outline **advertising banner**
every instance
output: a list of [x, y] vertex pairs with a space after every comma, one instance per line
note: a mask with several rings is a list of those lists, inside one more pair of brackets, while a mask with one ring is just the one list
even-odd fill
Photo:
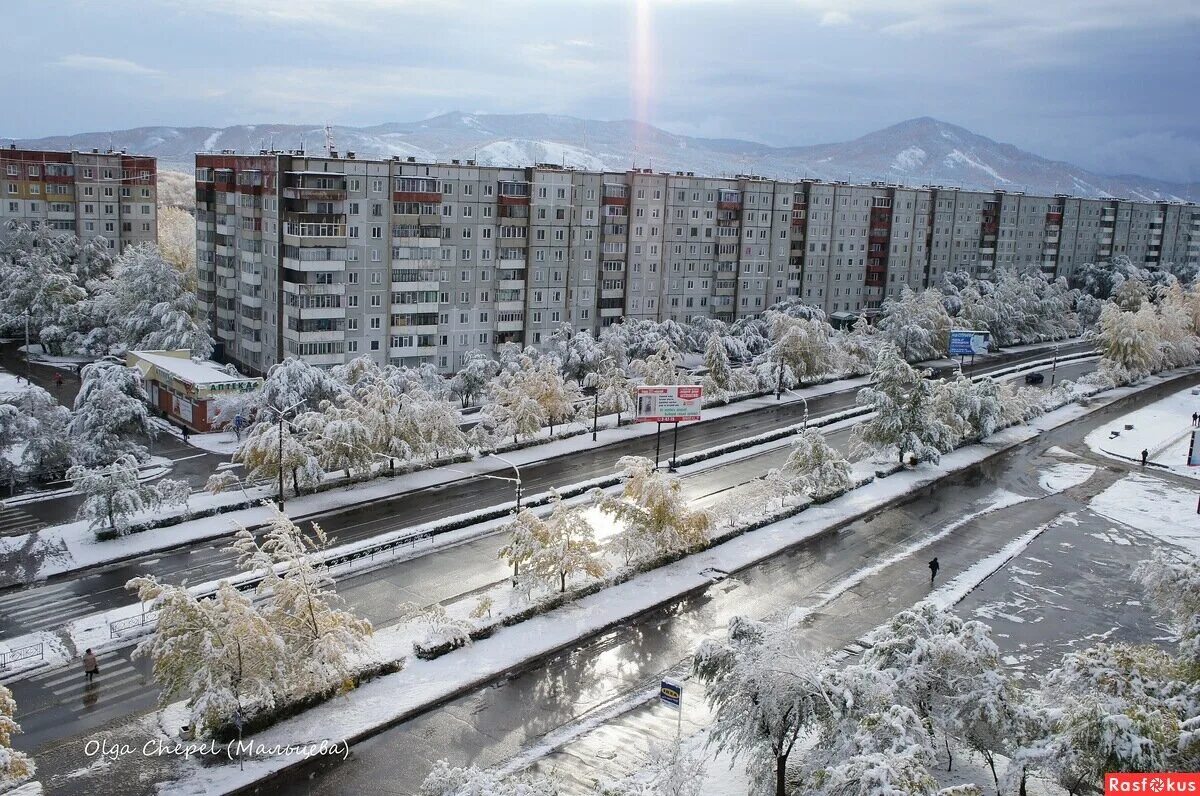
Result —
[[655, 385], [655, 386], [637, 386], [636, 422], [674, 423], [701, 420], [702, 387], [697, 385]]

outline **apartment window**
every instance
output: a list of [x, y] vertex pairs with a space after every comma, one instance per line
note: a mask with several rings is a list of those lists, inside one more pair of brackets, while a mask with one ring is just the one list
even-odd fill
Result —
[[350, 340], [346, 342], [347, 348], [347, 352], [352, 353], [356, 353], [358, 350], [358, 340]]
[[379, 294], [374, 294], [370, 296], [370, 306], [374, 308], [381, 307], [381, 302], [382, 296]]
[[370, 329], [375, 330], [381, 329], [381, 318], [378, 316], [374, 316], [369, 319], [370, 323]]

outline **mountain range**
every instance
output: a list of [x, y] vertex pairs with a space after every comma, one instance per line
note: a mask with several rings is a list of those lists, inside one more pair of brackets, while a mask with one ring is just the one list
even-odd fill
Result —
[[[336, 126], [331, 129], [336, 151], [367, 157], [413, 156], [421, 160], [475, 159], [481, 164], [511, 166], [551, 163], [590, 169], [624, 171], [636, 166], [717, 176], [752, 174], [783, 179], [815, 178], [863, 183], [872, 181], [1048, 194], [1063, 193], [1092, 197], [1117, 197], [1148, 201], [1200, 200], [1200, 183], [1176, 183], [1133, 175], [1099, 175], [1065, 162], [1050, 160], [928, 116], [905, 121], [846, 142], [778, 148], [745, 140], [683, 136], [635, 121], [601, 121], [546, 114], [472, 114], [453, 112], [422, 120], [363, 127]], [[152, 127], [17, 140], [17, 146], [62, 150], [117, 149], [159, 157], [161, 168], [192, 171], [194, 152], [221, 150], [256, 152], [265, 148], [325, 151], [325, 131], [322, 125], [259, 124], [224, 127]]]

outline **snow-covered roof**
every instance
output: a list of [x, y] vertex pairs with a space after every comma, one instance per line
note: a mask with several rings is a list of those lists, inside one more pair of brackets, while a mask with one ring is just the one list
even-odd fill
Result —
[[136, 366], [139, 359], [159, 370], [196, 387], [204, 387], [214, 384], [221, 384], [259, 381], [240, 375], [231, 375], [223, 370], [215, 363], [206, 361], [200, 362], [193, 360], [186, 351], [177, 352], [161, 351], [130, 351], [131, 365]]

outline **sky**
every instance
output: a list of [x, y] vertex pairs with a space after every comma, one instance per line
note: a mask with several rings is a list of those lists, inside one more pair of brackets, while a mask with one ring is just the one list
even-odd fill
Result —
[[1177, 181], [1200, 181], [1200, 1], [1191, 0], [528, 0], [6, 0], [0, 13], [3, 28], [8, 69], [0, 85], [0, 137], [23, 138], [158, 125], [179, 127], [274, 123], [365, 125], [415, 120], [454, 110], [475, 113], [556, 113], [596, 119], [638, 119], [679, 134], [747, 139], [774, 145], [802, 145], [848, 140], [911, 117], [931, 116], [1042, 155], [1108, 174], [1131, 173]]

